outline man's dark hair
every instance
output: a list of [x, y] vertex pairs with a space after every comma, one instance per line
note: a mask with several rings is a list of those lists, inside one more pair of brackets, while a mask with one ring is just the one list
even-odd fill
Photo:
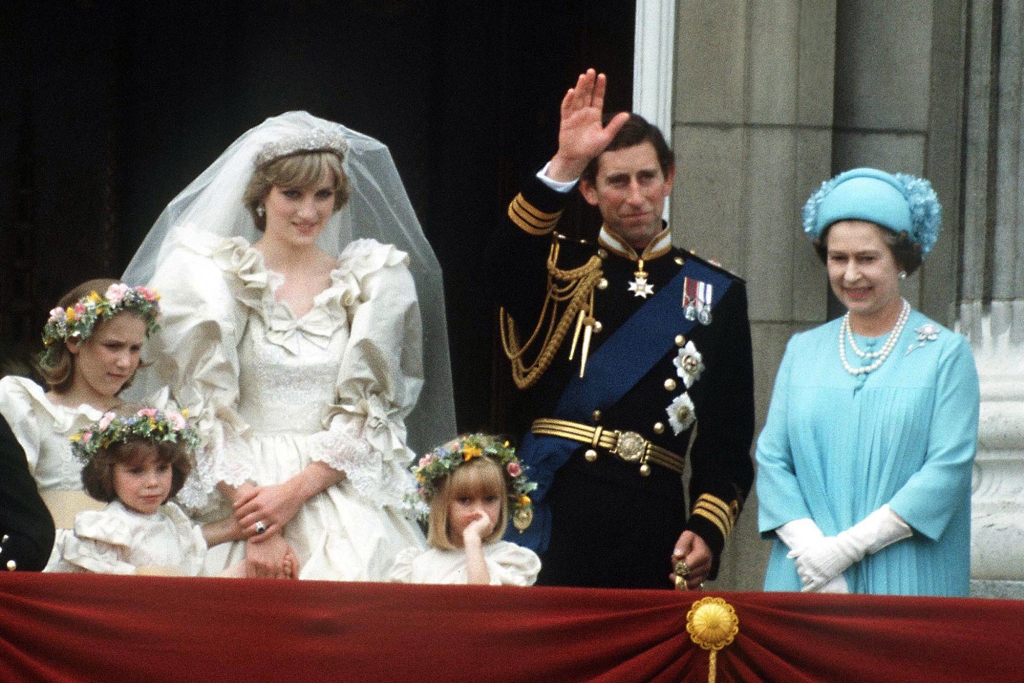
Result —
[[[635, 146], [649, 141], [654, 147], [663, 176], [667, 176], [670, 169], [674, 167], [675, 161], [674, 153], [669, 147], [660, 130], [638, 114], [631, 113], [628, 120], [617, 133], [604, 151], [612, 151]], [[588, 163], [581, 175], [581, 179], [593, 184], [595, 184], [600, 154]], [[602, 121], [606, 125], [613, 118], [613, 114], [605, 114]]]

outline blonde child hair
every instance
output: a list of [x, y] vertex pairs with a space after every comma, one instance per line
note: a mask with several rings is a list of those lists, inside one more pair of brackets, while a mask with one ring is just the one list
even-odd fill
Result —
[[527, 528], [532, 520], [532, 502], [528, 494], [537, 486], [528, 480], [523, 468], [509, 443], [497, 437], [480, 434], [468, 434], [435, 449], [423, 457], [411, 468], [419, 484], [415, 503], [422, 515], [428, 518], [427, 545], [441, 549], [452, 549], [456, 547], [449, 538], [449, 508], [451, 502], [468, 493], [481, 492], [499, 496], [501, 502], [501, 513], [493, 531], [482, 541], [489, 543], [498, 540], [504, 533], [510, 514], [515, 526], [521, 530]]
[[492, 532], [486, 537], [482, 539], [485, 544], [501, 539], [507, 525], [509, 504], [506, 482], [501, 466], [496, 461], [486, 457], [479, 457], [464, 463], [447, 476], [439, 491], [430, 503], [430, 513], [428, 519], [427, 543], [432, 547], [449, 550], [458, 547], [451, 542], [449, 534], [450, 530], [449, 517], [450, 502], [466, 495], [476, 493], [497, 496], [501, 501], [500, 514]]

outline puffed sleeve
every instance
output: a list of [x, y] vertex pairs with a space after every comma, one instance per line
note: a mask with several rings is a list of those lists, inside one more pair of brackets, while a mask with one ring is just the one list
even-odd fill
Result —
[[353, 487], [364, 497], [381, 505], [402, 506], [404, 495], [414, 487], [407, 468], [415, 455], [407, 448], [405, 419], [418, 399], [423, 381], [421, 324], [414, 282], [407, 266], [408, 256], [392, 246], [365, 239], [350, 244], [341, 256], [339, 267], [348, 270], [358, 286], [358, 293], [348, 301], [350, 335], [338, 375], [336, 403], [330, 408], [329, 429], [312, 438], [310, 457], [345, 472]]
[[541, 567], [541, 563], [538, 555], [529, 549], [507, 541], [499, 541], [485, 546], [485, 561], [490, 577], [490, 585], [530, 586], [534, 584]]
[[423, 553], [423, 549], [416, 547], [409, 547], [399, 552], [396, 557], [392, 568], [389, 575], [390, 582], [405, 583], [413, 583], [412, 577], [413, 573], [413, 563], [416, 558]]
[[196, 467], [177, 499], [192, 510], [202, 509], [216, 485], [221, 481], [237, 487], [250, 478], [252, 465], [242, 438], [249, 426], [238, 416], [239, 376], [238, 345], [252, 305], [258, 306], [261, 293], [266, 287], [266, 271], [257, 267], [258, 256], [241, 237], [225, 240], [190, 226], [177, 227], [172, 250], [159, 266], [150, 285], [161, 295], [161, 330], [147, 344], [147, 357], [162, 382], [170, 387], [174, 401], [198, 423], [203, 443], [196, 457]]
[[932, 540], [938, 540], [958, 508], [957, 502], [969, 500], [973, 463], [976, 451], [980, 403], [979, 379], [970, 346], [964, 337], [948, 331], [942, 331], [947, 340], [939, 357], [927, 450], [922, 467], [910, 477], [889, 502], [890, 508], [912, 527]]
[[102, 412], [86, 404], [72, 408], [56, 405], [49, 400], [43, 388], [27, 378], [14, 376], [8, 376], [0, 380], [0, 412], [7, 420], [18, 442], [25, 452], [26, 463], [40, 490], [81, 490], [80, 476], [81, 464], [73, 457], [67, 435], [101, 418]]
[[776, 528], [796, 519], [812, 518], [796, 476], [787, 423], [790, 385], [789, 381], [798, 335], [789, 342], [777, 375], [766, 422], [757, 440], [756, 457], [758, 466], [757, 475], [759, 530], [763, 535], [772, 534]]
[[44, 422], [38, 418], [35, 408], [41, 401], [45, 401], [43, 389], [27, 378], [10, 375], [0, 379], [0, 412], [5, 418], [18, 442], [24, 450], [30, 473], [34, 475], [39, 460]]
[[131, 532], [123, 518], [110, 514], [110, 508], [98, 511], [86, 511], [78, 513], [75, 518], [75, 533], [63, 535], [60, 546], [60, 560], [53, 571], [60, 572], [84, 572], [125, 575], [136, 574], [137, 570], [134, 565], [126, 561], [129, 553], [132, 536]]

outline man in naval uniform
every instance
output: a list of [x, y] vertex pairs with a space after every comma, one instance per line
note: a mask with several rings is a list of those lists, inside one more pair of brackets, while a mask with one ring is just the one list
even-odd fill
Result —
[[54, 542], [54, 524], [50, 514], [39, 494], [36, 483], [28, 468], [25, 452], [17, 440], [5, 419], [0, 415], [0, 570], [12, 571], [17, 570], [39, 571], [46, 565]]
[[[488, 273], [500, 308], [502, 341], [518, 389], [509, 415], [510, 427], [523, 435], [518, 451], [535, 482], [533, 523], [510, 525], [506, 538], [539, 551], [542, 558], [540, 584], [624, 588], [694, 588], [717, 574], [720, 555], [752, 483], [753, 389], [751, 343], [744, 281], [722, 269], [674, 246], [661, 214], [675, 174], [674, 157], [660, 132], [640, 117], [623, 112], [602, 122], [605, 77], [589, 70], [562, 100], [558, 153], [524, 187], [508, 208], [509, 221], [491, 243]], [[586, 201], [598, 207], [604, 220], [596, 243], [565, 239], [554, 231], [570, 191], [577, 183]], [[690, 459], [689, 506], [682, 478], [686, 457]]]

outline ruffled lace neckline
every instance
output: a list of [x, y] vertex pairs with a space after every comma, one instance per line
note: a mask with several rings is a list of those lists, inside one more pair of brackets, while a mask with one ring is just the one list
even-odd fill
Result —
[[255, 254], [255, 261], [254, 268], [264, 270], [266, 284], [263, 299], [265, 308], [283, 312], [289, 318], [298, 323], [308, 316], [313, 315], [317, 309], [326, 305], [337, 295], [336, 289], [350, 286], [341, 267], [340, 257], [334, 258], [334, 265], [329, 273], [330, 284], [320, 292], [313, 297], [313, 304], [309, 311], [301, 315], [296, 315], [288, 303], [277, 298], [277, 292], [286, 280], [283, 274], [268, 267], [264, 254], [257, 249], [253, 245], [249, 245], [249, 249]]
[[358, 239], [350, 243], [337, 258], [335, 266], [331, 271], [331, 285], [314, 297], [312, 309], [297, 318], [288, 305], [275, 299], [275, 293], [284, 281], [283, 275], [269, 269], [262, 253], [241, 236], [225, 238], [214, 235], [190, 224], [181, 226], [177, 241], [183, 246], [209, 257], [218, 268], [232, 279], [231, 292], [238, 303], [259, 315], [268, 331], [267, 340], [292, 352], [297, 352], [296, 340], [300, 335], [325, 349], [339, 321], [347, 319], [347, 309], [357, 302], [361, 289], [361, 281], [365, 276], [382, 268], [408, 261], [408, 255], [391, 245], [385, 245], [371, 239]]
[[269, 268], [263, 254], [241, 237], [234, 237], [227, 241], [211, 255], [222, 269], [238, 278], [242, 284], [241, 291], [236, 293], [242, 303], [272, 317], [275, 312], [282, 311], [296, 323], [300, 323], [306, 318], [315, 316], [320, 309], [328, 308], [332, 301], [348, 299], [354, 284], [342, 268], [340, 256], [335, 261], [335, 265], [330, 272], [330, 285], [314, 296], [312, 309], [301, 316], [296, 316], [286, 302], [279, 301], [276, 297], [277, 290], [284, 284], [285, 279], [282, 274]]
[[339, 303], [343, 306], [352, 305], [360, 289], [359, 284], [363, 277], [384, 267], [398, 264], [407, 260], [408, 256], [391, 245], [384, 245], [372, 239], [359, 239], [350, 243], [336, 259], [335, 266], [330, 272], [331, 284], [314, 297], [312, 310], [297, 318], [286, 304], [277, 300], [275, 294], [284, 281], [284, 276], [268, 267], [263, 254], [241, 237], [234, 237], [224, 241], [210, 255], [223, 270], [236, 276], [243, 284], [243, 291], [240, 296], [241, 302], [254, 308], [257, 298], [266, 313], [279, 307], [288, 312], [290, 318], [300, 321], [319, 309], [330, 309], [332, 303]]

